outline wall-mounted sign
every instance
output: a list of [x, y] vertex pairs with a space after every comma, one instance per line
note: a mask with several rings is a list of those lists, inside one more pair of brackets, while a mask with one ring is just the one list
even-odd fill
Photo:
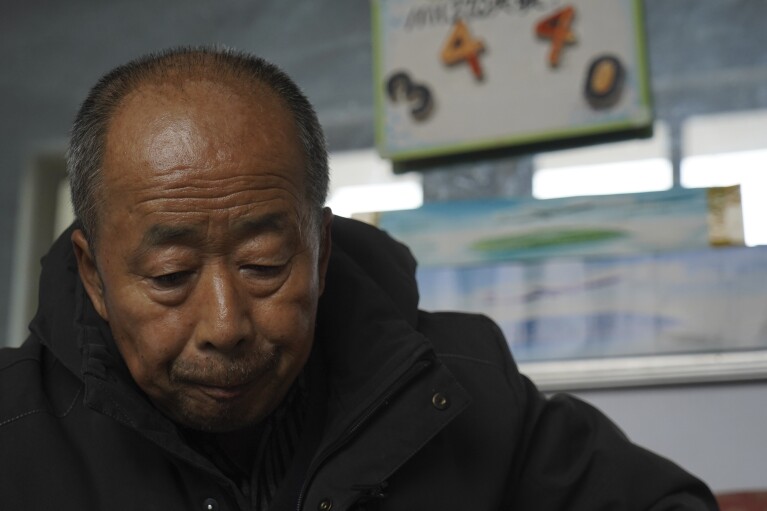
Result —
[[397, 160], [410, 160], [480, 150], [562, 140], [625, 131], [637, 131], [651, 126], [652, 116], [645, 56], [641, 0], [373, 0], [374, 76], [378, 148], [383, 156]]

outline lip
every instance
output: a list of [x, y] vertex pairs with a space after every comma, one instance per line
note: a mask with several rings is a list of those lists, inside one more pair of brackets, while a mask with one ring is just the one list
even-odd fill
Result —
[[228, 386], [218, 386], [199, 383], [194, 383], [193, 386], [206, 396], [218, 401], [226, 401], [238, 399], [248, 391], [252, 382], [247, 382], [243, 384]]

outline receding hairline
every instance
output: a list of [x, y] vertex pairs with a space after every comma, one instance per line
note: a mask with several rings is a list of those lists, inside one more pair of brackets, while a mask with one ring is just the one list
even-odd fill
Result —
[[[217, 62], [212, 67], [201, 64], [193, 67], [183, 67], [175, 66], [170, 68], [156, 67], [131, 80], [129, 87], [122, 95], [113, 107], [106, 124], [105, 141], [114, 121], [134, 99], [143, 95], [152, 96], [156, 99], [167, 97], [169, 91], [178, 90], [183, 91], [186, 87], [208, 84], [227, 89], [238, 99], [255, 105], [265, 102], [273, 102], [279, 106], [289, 118], [294, 128], [298, 130], [297, 120], [289, 103], [268, 81], [256, 76], [249, 75], [232, 68], [225, 63]], [[295, 141], [300, 144], [300, 139]]]
[[305, 200], [314, 217], [321, 210], [327, 195], [328, 181], [326, 142], [314, 109], [303, 91], [284, 71], [268, 61], [254, 55], [219, 47], [180, 47], [146, 55], [117, 67], [102, 77], [94, 87], [81, 107], [73, 127], [68, 160], [69, 173], [72, 180], [72, 194], [77, 216], [87, 235], [98, 226], [97, 216], [101, 205], [98, 190], [103, 183], [100, 169], [110, 126], [124, 104], [140, 90], [157, 86], [182, 88], [192, 82], [208, 81], [228, 87], [248, 100], [269, 101], [276, 106], [281, 106], [296, 130], [297, 142], [301, 148], [305, 167]]
[[[109, 157], [111, 149], [122, 134], [129, 134], [139, 127], [135, 124], [135, 119], [128, 121], [128, 132], [124, 132], [124, 127], [116, 132], [115, 127], [125, 116], [141, 110], [146, 106], [150, 109], [156, 108], [159, 102], [159, 109], [149, 115], [149, 123], [165, 112], [176, 111], [185, 101], [194, 102], [199, 101], [206, 85], [211, 85], [210, 96], [213, 101], [224, 101], [233, 103], [240, 111], [249, 112], [255, 110], [270, 111], [288, 123], [286, 135], [300, 157], [301, 167], [292, 166], [280, 170], [291, 174], [300, 180], [301, 197], [300, 204], [300, 217], [310, 216], [311, 201], [306, 192], [308, 156], [302, 147], [298, 126], [286, 101], [266, 83], [262, 83], [250, 85], [243, 79], [236, 77], [216, 77], [204, 73], [199, 75], [180, 76], [170, 81], [166, 77], [152, 78], [136, 83], [132, 91], [126, 93], [115, 107], [107, 123], [104, 135], [104, 156], [102, 160], [100, 198], [105, 199], [109, 193], [114, 193], [115, 175], [109, 162], [115, 163], [114, 156]], [[103, 209], [98, 215], [103, 218]], [[298, 233], [303, 233], [304, 229], [300, 228]], [[120, 167], [122, 173], [125, 167]]]
[[114, 106], [105, 125], [104, 134], [104, 150], [108, 149], [109, 141], [115, 124], [121, 117], [134, 110], [141, 109], [144, 103], [156, 104], [166, 102], [169, 111], [184, 103], [185, 99], [199, 101], [200, 87], [211, 86], [211, 97], [218, 95], [233, 103], [238, 102], [246, 108], [265, 111], [272, 109], [288, 121], [297, 146], [301, 148], [304, 165], [309, 165], [308, 156], [303, 149], [299, 126], [289, 103], [267, 83], [253, 78], [225, 76], [216, 76], [207, 71], [199, 74], [180, 75], [171, 79], [161, 76], [148, 76], [144, 79], [135, 83], [129, 91], [125, 92]]
[[[238, 61], [248, 62], [246, 58], [235, 52], [219, 51], [204, 49], [182, 49], [178, 51], [170, 51], [148, 55], [116, 68], [107, 77], [113, 74], [121, 77], [123, 82], [139, 84], [149, 81], [168, 82], [175, 79], [183, 80], [190, 78], [208, 76], [212, 79], [228, 78], [237, 80], [241, 83], [252, 82], [266, 83], [266, 80], [260, 80], [249, 65], [238, 65]], [[264, 67], [272, 65], [266, 61], [258, 60]]]
[[143, 89], [152, 88], [158, 89], [176, 87], [182, 90], [188, 83], [197, 83], [208, 82], [225, 86], [237, 91], [250, 94], [266, 92], [277, 98], [288, 107], [287, 102], [266, 78], [239, 68], [227, 61], [215, 58], [217, 54], [199, 54], [202, 58], [196, 59], [197, 54], [180, 54], [168, 56], [167, 60], [152, 61], [145, 68], [141, 68], [128, 78], [123, 85], [125, 90], [118, 104], [131, 95]]

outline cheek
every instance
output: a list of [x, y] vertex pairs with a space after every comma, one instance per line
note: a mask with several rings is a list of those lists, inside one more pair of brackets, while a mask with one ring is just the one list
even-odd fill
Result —
[[[318, 295], [316, 279], [309, 279], [307, 274], [291, 276], [281, 290], [270, 299], [257, 306], [260, 329], [265, 336], [289, 352], [301, 352], [309, 348], [313, 339]], [[293, 278], [294, 276], [303, 278]]]
[[107, 300], [110, 324], [118, 348], [136, 381], [140, 383], [154, 379], [158, 376], [158, 372], [165, 373], [163, 368], [175, 359], [184, 348], [190, 327], [189, 323], [179, 311], [165, 308], [142, 299], [126, 289], [118, 300]]

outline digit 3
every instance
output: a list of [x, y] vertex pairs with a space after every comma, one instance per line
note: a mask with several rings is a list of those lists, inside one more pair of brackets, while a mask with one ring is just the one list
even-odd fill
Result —
[[413, 82], [408, 74], [403, 71], [392, 73], [386, 83], [386, 88], [387, 94], [390, 100], [395, 103], [406, 101], [410, 107], [410, 113], [414, 120], [419, 121], [423, 121], [430, 117], [433, 110], [434, 104], [433, 98], [430, 90], [426, 85]]
[[396, 103], [402, 100], [408, 99], [408, 95], [412, 85], [409, 75], [405, 72], [397, 72], [390, 76], [387, 82], [386, 87], [387, 93], [390, 100]]
[[413, 86], [408, 93], [408, 99], [411, 106], [410, 112], [414, 119], [418, 121], [425, 121], [431, 114], [434, 104], [429, 88], [424, 85], [419, 84]]

